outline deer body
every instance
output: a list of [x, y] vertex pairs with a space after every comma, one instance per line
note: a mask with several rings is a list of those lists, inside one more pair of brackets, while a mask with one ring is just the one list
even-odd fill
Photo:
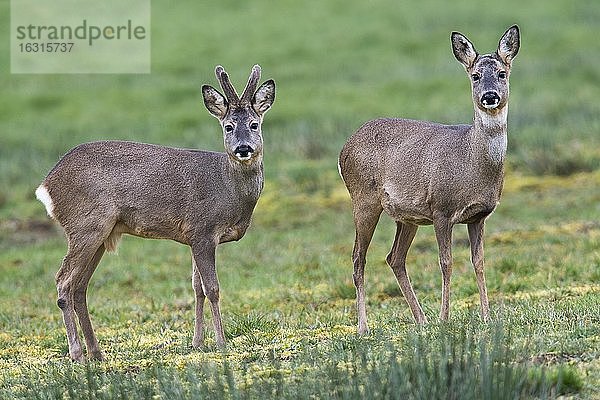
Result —
[[[495, 142], [500, 140], [493, 136], [485, 138], [481, 130], [469, 125], [450, 126], [403, 119], [378, 119], [367, 123], [355, 133], [345, 146], [340, 157], [345, 182], [349, 186], [368, 186], [369, 179], [377, 185], [372, 195], [380, 198], [383, 210], [395, 220], [416, 225], [428, 225], [433, 223], [435, 211], [443, 211], [450, 219], [453, 224], [467, 222], [475, 217], [490, 214], [499, 200], [503, 177], [503, 164], [495, 161]], [[364, 173], [371, 167], [373, 174]]]
[[[195, 236], [211, 234], [216, 243], [240, 239], [250, 223], [250, 217], [258, 199], [263, 185], [262, 161], [257, 161], [249, 168], [241, 168], [224, 153], [182, 149], [140, 143], [116, 141], [101, 141], [79, 145], [64, 156], [43, 182], [51, 199], [55, 199], [53, 217], [67, 228], [77, 221], [93, 216], [98, 220], [105, 220], [107, 226], [114, 226], [104, 244], [108, 251], [113, 250], [119, 235], [124, 233], [146, 238], [171, 239], [189, 246]], [[54, 192], [54, 188], [60, 188], [60, 192]]]
[[381, 213], [385, 211], [397, 224], [396, 238], [387, 259], [417, 322], [424, 324], [427, 320], [416, 297], [405, 268], [406, 255], [419, 225], [433, 224], [439, 248], [440, 267], [443, 280], [440, 319], [448, 319], [450, 278], [452, 270], [451, 241], [452, 228], [456, 224], [467, 224], [471, 246], [471, 254], [479, 288], [482, 317], [486, 320], [490, 314], [483, 270], [483, 229], [485, 220], [495, 209], [499, 201], [502, 189], [507, 138], [508, 78], [511, 63], [519, 48], [519, 31], [514, 25], [503, 36], [495, 54], [480, 56], [465, 36], [455, 32], [452, 36], [454, 54], [471, 76], [474, 116], [472, 125], [445, 125], [431, 122], [392, 118], [377, 119], [367, 122], [350, 137], [340, 153], [339, 162], [340, 173], [349, 191], [352, 201], [356, 235], [353, 253], [354, 279], [357, 293], [358, 331], [364, 334], [368, 329], [366, 314], [364, 283], [364, 270], [367, 250]]
[[263, 116], [274, 101], [275, 87], [271, 79], [256, 90], [261, 68], [255, 66], [242, 96], [238, 96], [221, 66], [217, 66], [216, 73], [226, 96], [206, 84], [202, 89], [205, 106], [220, 121], [224, 133], [225, 153], [183, 149], [123, 141], [106, 141], [87, 143], [77, 146], [64, 156], [49, 173], [36, 191], [36, 195], [45, 205], [49, 215], [63, 227], [68, 241], [68, 251], [56, 276], [58, 304], [62, 311], [68, 339], [70, 358], [83, 361], [83, 351], [77, 331], [75, 315], [83, 332], [89, 357], [100, 360], [102, 356], [88, 313], [86, 296], [88, 283], [104, 252], [114, 250], [120, 236], [124, 233], [146, 238], [169, 239], [191, 246], [193, 267], [192, 280], [196, 296], [195, 323], [193, 346], [198, 347], [204, 344], [204, 329], [203, 310], [205, 297], [210, 301], [217, 345], [223, 346], [225, 341], [219, 306], [219, 286], [215, 263], [215, 249], [218, 244], [241, 239], [250, 223], [251, 216], [263, 186], [262, 140], [261, 125]]

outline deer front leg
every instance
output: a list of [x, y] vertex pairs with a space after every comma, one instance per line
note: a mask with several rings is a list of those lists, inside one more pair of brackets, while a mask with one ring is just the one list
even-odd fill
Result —
[[450, 282], [452, 271], [452, 254], [451, 250], [452, 234], [452, 225], [449, 219], [444, 217], [440, 218], [434, 219], [434, 228], [439, 250], [439, 262], [442, 275], [442, 301], [440, 313], [440, 320], [445, 321], [448, 319], [449, 315], [450, 293]]
[[192, 284], [195, 294], [195, 321], [194, 334], [192, 344], [193, 348], [198, 348], [204, 345], [204, 321], [203, 312], [205, 299], [206, 297], [203, 288], [199, 270], [196, 264], [194, 256], [192, 259], [193, 268], [192, 273]]
[[219, 284], [216, 271], [215, 258], [215, 251], [216, 247], [214, 243], [201, 243], [192, 246], [193, 255], [196, 266], [199, 273], [204, 294], [210, 302], [216, 341], [217, 346], [221, 348], [225, 346], [225, 339], [222, 322], [219, 303]]
[[475, 223], [468, 224], [468, 229], [471, 251], [471, 258], [476, 276], [480, 297], [480, 304], [482, 320], [486, 323], [489, 319], [489, 305], [487, 293], [486, 284], [484, 273], [484, 250], [483, 246], [484, 228], [484, 219], [483, 219]]

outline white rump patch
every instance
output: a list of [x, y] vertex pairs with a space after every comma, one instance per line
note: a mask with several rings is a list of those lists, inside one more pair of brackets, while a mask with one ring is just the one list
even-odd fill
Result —
[[337, 166], [338, 168], [338, 172], [343, 182], [345, 183], [345, 182], [344, 178], [342, 174], [341, 167], [339, 159], [338, 160]]
[[488, 148], [488, 153], [491, 160], [496, 163], [500, 163], [504, 161], [505, 156], [507, 149], [507, 135], [499, 135], [492, 138], [489, 143]]
[[49, 193], [47, 189], [44, 185], [45, 184], [42, 184], [36, 189], [35, 194], [38, 200], [43, 203], [46, 209], [47, 213], [51, 218], [55, 218], [54, 215], [54, 205]]

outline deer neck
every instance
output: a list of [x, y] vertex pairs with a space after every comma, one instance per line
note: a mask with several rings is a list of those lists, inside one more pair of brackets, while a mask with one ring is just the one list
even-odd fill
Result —
[[476, 148], [476, 154], [482, 155], [482, 160], [491, 167], [495, 167], [502, 170], [507, 148], [507, 125], [508, 105], [506, 105], [493, 115], [485, 112], [475, 107], [472, 130], [471, 130], [473, 142]]
[[256, 203], [259, 197], [263, 187], [263, 168], [262, 155], [258, 155], [255, 159], [249, 160], [246, 162], [240, 162], [229, 157], [228, 156], [227, 173], [233, 185], [234, 190], [237, 191], [241, 198], [246, 201]]

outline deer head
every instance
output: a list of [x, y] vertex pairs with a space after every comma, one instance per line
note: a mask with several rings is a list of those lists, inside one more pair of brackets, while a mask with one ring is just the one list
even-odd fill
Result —
[[457, 32], [453, 32], [451, 37], [453, 52], [456, 58], [465, 68], [470, 77], [471, 82], [473, 102], [479, 110], [488, 114], [495, 115], [507, 104], [509, 92], [509, 78], [511, 65], [518, 52], [520, 44], [520, 36], [518, 26], [514, 25], [507, 30], [500, 39], [496, 52], [491, 54], [479, 55], [468, 38]]
[[257, 89], [261, 70], [259, 65], [254, 66], [242, 95], [238, 95], [223, 67], [219, 65], [215, 68], [215, 73], [223, 91], [224, 95], [210, 85], [202, 85], [202, 91], [205, 105], [209, 112], [219, 120], [223, 130], [225, 150], [232, 160], [239, 163], [247, 164], [261, 159], [263, 144], [261, 127], [264, 114], [269, 110], [275, 99], [275, 84], [273, 80], [267, 80]]

